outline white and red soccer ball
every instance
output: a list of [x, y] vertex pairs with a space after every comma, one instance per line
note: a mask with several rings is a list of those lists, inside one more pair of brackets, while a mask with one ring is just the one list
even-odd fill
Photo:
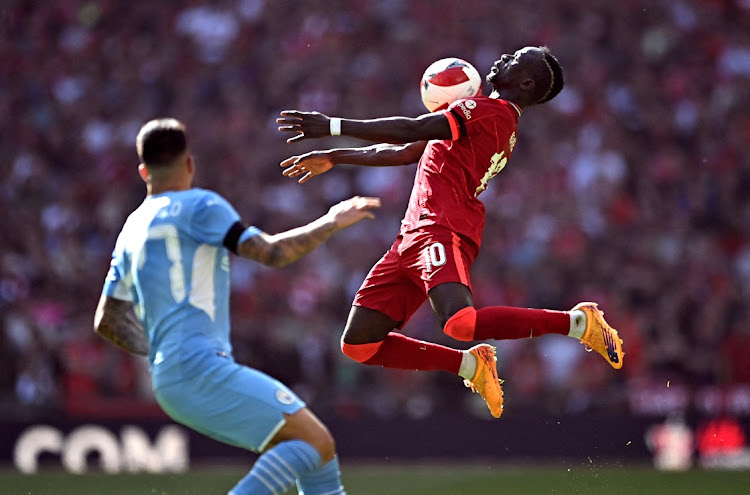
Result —
[[433, 62], [425, 71], [421, 81], [421, 96], [423, 104], [431, 112], [442, 110], [458, 99], [473, 97], [481, 93], [482, 87], [482, 79], [476, 69], [468, 62], [460, 58], [450, 57]]

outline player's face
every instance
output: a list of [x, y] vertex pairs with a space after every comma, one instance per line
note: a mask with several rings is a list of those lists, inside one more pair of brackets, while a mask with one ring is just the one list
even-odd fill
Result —
[[503, 87], [512, 87], [524, 77], [527, 75], [527, 68], [531, 66], [535, 59], [542, 55], [540, 50], [535, 47], [526, 47], [517, 51], [513, 55], [503, 54], [493, 65], [490, 72], [486, 77], [487, 82], [498, 88]]

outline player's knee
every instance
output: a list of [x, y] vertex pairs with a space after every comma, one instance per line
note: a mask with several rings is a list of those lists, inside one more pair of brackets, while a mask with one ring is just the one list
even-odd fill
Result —
[[469, 341], [474, 340], [474, 334], [476, 322], [476, 308], [469, 306], [460, 310], [448, 319], [443, 328], [445, 334], [457, 340], [464, 341]]
[[364, 363], [373, 357], [377, 352], [382, 344], [382, 342], [367, 343], [361, 344], [350, 344], [345, 342], [342, 337], [341, 344], [341, 350], [346, 356], [360, 363]]
[[328, 434], [319, 451], [320, 455], [321, 453], [322, 464], [325, 464], [331, 461], [334, 457], [336, 453], [336, 447], [335, 442], [332, 435]]
[[300, 440], [312, 446], [320, 455], [322, 465], [328, 462], [335, 456], [335, 442], [330, 432], [324, 423], [307, 408], [304, 408], [291, 415], [285, 415], [286, 423], [272, 440], [269, 444], [267, 448], [271, 448], [281, 442], [292, 440]]
[[334, 438], [327, 429], [324, 427], [318, 430], [310, 441], [311, 444], [321, 456], [321, 466], [332, 460], [335, 455], [336, 449]]

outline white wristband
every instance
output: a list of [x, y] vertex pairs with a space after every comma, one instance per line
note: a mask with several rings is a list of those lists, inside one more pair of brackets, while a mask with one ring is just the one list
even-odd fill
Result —
[[341, 135], [341, 119], [339, 118], [334, 117], [330, 118], [330, 135], [333, 136], [337, 136]]

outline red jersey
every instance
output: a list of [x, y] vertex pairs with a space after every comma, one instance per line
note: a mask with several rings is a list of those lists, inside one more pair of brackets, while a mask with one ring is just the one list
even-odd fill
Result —
[[434, 140], [429, 142], [420, 160], [406, 213], [401, 228], [401, 235], [429, 225], [442, 226], [458, 234], [465, 241], [472, 243], [477, 251], [480, 247], [485, 220], [484, 204], [478, 198], [479, 194], [486, 189], [488, 181], [502, 170], [510, 157], [516, 142], [516, 131], [521, 109], [512, 102], [481, 96], [470, 98], [456, 101], [442, 112], [448, 120], [453, 134], [451, 140]]

